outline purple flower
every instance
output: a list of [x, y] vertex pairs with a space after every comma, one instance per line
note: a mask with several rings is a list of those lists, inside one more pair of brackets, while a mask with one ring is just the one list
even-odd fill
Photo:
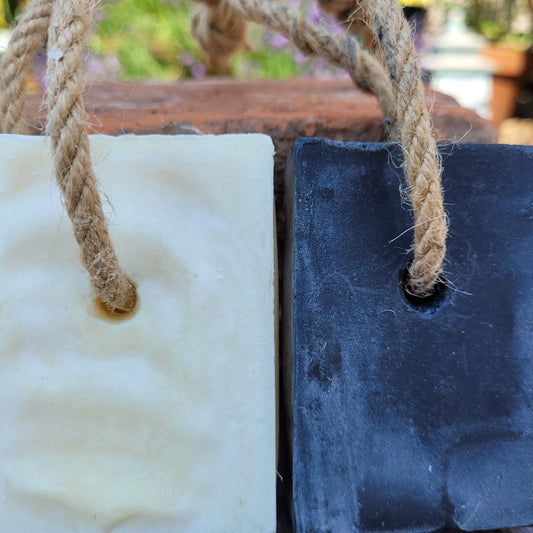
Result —
[[86, 72], [87, 72], [90, 78], [101, 78], [105, 76], [106, 70], [104, 67], [103, 60], [94, 56], [95, 55], [89, 55], [85, 61]]
[[302, 52], [303, 51], [297, 50], [294, 55], [293, 58], [296, 63], [301, 65], [305, 63], [308, 61], [308, 57]]
[[195, 61], [194, 56], [189, 52], [184, 50], [180, 53], [179, 60], [180, 64], [187, 67], [192, 67], [190, 66], [194, 65]]
[[193, 79], [197, 80], [201, 80], [206, 78], [206, 70], [205, 66], [201, 63], [194, 63], [190, 68], [191, 75]]
[[315, 24], [320, 22], [322, 15], [318, 7], [315, 3], [313, 3], [308, 10], [307, 16], [307, 20]]
[[285, 47], [289, 42], [287, 38], [282, 35], [278, 33], [271, 33], [269, 32], [265, 34], [265, 40], [272, 48], [276, 49], [280, 49]]

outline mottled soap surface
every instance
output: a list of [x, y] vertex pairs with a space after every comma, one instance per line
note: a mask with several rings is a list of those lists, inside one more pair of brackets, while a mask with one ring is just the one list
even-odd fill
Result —
[[292, 487], [295, 533], [409, 533], [452, 530], [464, 531], [489, 530], [533, 524], [533, 264], [533, 147], [482, 145], [440, 146], [446, 209], [450, 223], [444, 267], [446, 282], [429, 299], [414, 299], [401, 290], [413, 237], [413, 219], [398, 190], [408, 186], [402, 179], [402, 148], [396, 144], [341, 143], [316, 139], [297, 140], [285, 187], [286, 205], [294, 207], [287, 214], [288, 266], [284, 278], [285, 324], [284, 338], [288, 340], [284, 360], [294, 389], [288, 417], [292, 425]]
[[91, 149], [114, 242], [123, 267], [138, 286], [139, 306], [133, 317], [123, 321], [108, 321], [98, 310], [53, 178], [47, 139], [0, 135], [0, 160], [4, 163], [0, 183], [0, 510], [2, 533], [54, 533], [273, 532], [275, 528], [275, 390], [272, 141], [266, 136], [91, 137]]

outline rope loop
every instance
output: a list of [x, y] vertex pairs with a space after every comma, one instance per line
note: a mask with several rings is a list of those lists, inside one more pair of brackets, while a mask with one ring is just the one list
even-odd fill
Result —
[[[448, 224], [443, 205], [440, 161], [425, 100], [417, 55], [412, 42], [411, 31], [397, 0], [318, 0], [323, 8], [334, 13], [353, 30], [364, 28], [368, 50], [361, 49], [355, 39], [348, 34], [333, 35], [321, 27], [303, 20], [298, 10], [272, 0], [194, 0], [200, 4], [192, 18], [192, 30], [208, 57], [208, 69], [215, 72], [226, 71], [231, 55], [247, 45], [248, 21], [264, 25], [282, 34], [307, 55], [321, 56], [331, 63], [348, 71], [354, 84], [375, 94], [383, 112], [392, 125], [391, 130], [401, 143], [409, 197], [414, 216], [414, 258], [409, 267], [408, 291], [419, 297], [428, 296], [441, 278]], [[21, 16], [0, 65], [0, 126], [4, 132], [15, 133], [25, 131], [23, 115], [26, 79], [32, 59], [48, 33], [47, 102], [49, 113], [46, 130], [52, 141], [56, 178], [80, 248], [82, 260], [98, 297], [112, 312], [127, 312], [133, 309], [137, 298], [135, 286], [121, 268], [111, 243], [90, 158], [88, 137], [86, 129], [87, 117], [83, 103], [80, 65], [87, 30], [91, 23], [92, 0], [31, 0], [25, 14]]]
[[228, 62], [231, 56], [241, 48], [246, 46], [248, 25], [244, 18], [235, 15], [231, 6], [225, 3], [218, 3], [214, 0], [206, 0], [211, 9], [198, 9], [193, 13], [191, 21], [191, 32], [201, 45], [202, 49], [217, 50], [217, 54], [212, 54], [207, 57], [206, 65], [208, 72], [222, 74], [228, 73]]
[[2, 74], [0, 78], [0, 131], [6, 133], [23, 134], [27, 133], [23, 114], [26, 96], [26, 82], [34, 56], [43, 46], [48, 30], [53, 0], [32, 0], [25, 11], [20, 17], [14, 29], [7, 49], [0, 60], [0, 70]]
[[[349, 71], [353, 83], [376, 94], [385, 117], [390, 118], [392, 135], [401, 142], [404, 158], [404, 170], [408, 186], [407, 190], [414, 216], [414, 258], [409, 267], [409, 279], [405, 288], [415, 296], [424, 297], [430, 295], [442, 277], [442, 267], [445, 255], [448, 221], [444, 211], [441, 184], [441, 166], [436, 143], [433, 137], [430, 116], [426, 106], [418, 59], [411, 36], [411, 31], [397, 0], [318, 0], [323, 9], [334, 13], [350, 30], [363, 33], [369, 51], [361, 50], [355, 40], [348, 35], [330, 35], [324, 29], [302, 20], [298, 11], [276, 2], [265, 0], [197, 0], [207, 12], [224, 5], [233, 10], [235, 17], [265, 25], [289, 38], [299, 49], [308, 55], [319, 55], [333, 64]], [[204, 35], [199, 41], [210, 60], [220, 52], [215, 46], [204, 46], [206, 40]]]

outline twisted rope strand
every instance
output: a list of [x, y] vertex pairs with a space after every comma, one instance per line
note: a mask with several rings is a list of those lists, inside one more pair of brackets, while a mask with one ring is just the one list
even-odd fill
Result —
[[82, 98], [83, 85], [80, 73], [80, 68], [86, 33], [92, 21], [90, 0], [56, 0], [52, 11], [48, 37], [47, 91], [48, 121], [46, 130], [51, 139], [54, 155], [54, 170], [67, 212], [72, 222], [76, 239], [80, 247], [82, 261], [90, 276], [93, 287], [101, 301], [112, 313], [124, 313], [133, 310], [137, 299], [135, 286], [121, 268], [111, 243], [90, 158], [89, 141], [86, 127], [87, 117]]
[[209, 49], [216, 50], [217, 54], [208, 54], [207, 59], [207, 68], [208, 72], [219, 74], [228, 74], [228, 62], [231, 56], [240, 49], [247, 46], [247, 39], [248, 25], [247, 21], [240, 13], [236, 13], [234, 9], [227, 3], [215, 3], [205, 0], [211, 4], [211, 9], [196, 9], [193, 13], [191, 23], [191, 31], [204, 50]]
[[[360, 48], [356, 40], [347, 34], [332, 35], [325, 29], [302, 19], [298, 10], [276, 2], [261, 0], [194, 0], [204, 4], [203, 9], [209, 12], [222, 6], [232, 14], [234, 18], [243, 17], [251, 21], [271, 28], [288, 38], [305, 54], [313, 56], [321, 56], [332, 64], [348, 71], [354, 83], [363, 89], [373, 92], [377, 97], [384, 114], [394, 122], [395, 103], [393, 102], [391, 84], [381, 64], [372, 56]], [[219, 53], [217, 42], [210, 34], [210, 27], [206, 26], [200, 38], [200, 43], [209, 57], [216, 57]], [[221, 25], [217, 31], [226, 31]], [[201, 28], [196, 27], [197, 33]]]
[[[280, 4], [263, 0], [218, 0], [233, 6], [237, 17], [239, 11], [252, 21], [271, 27], [290, 39], [307, 55], [320, 55], [333, 64], [348, 69], [355, 84], [371, 90], [377, 97], [384, 114], [392, 119], [393, 132], [400, 139], [404, 155], [404, 169], [409, 188], [409, 195], [414, 215], [414, 259], [409, 267], [408, 291], [420, 297], [429, 295], [441, 277], [447, 231], [447, 219], [444, 212], [440, 178], [441, 167], [435, 140], [432, 135], [431, 122], [425, 102], [417, 56], [411, 38], [411, 30], [396, 0], [322, 0], [322, 6], [338, 14], [356, 13], [361, 16], [373, 33], [379, 49], [376, 53], [377, 59], [359, 50], [355, 41], [346, 35], [334, 36], [321, 29], [302, 20], [298, 12]], [[217, 0], [197, 0], [206, 3], [212, 10]], [[217, 54], [215, 47], [205, 49], [210, 54]], [[388, 72], [383, 72], [380, 61], [384, 63]]]
[[379, 49], [372, 34], [364, 20], [361, 16], [361, 9], [354, 0], [316, 0], [322, 10], [330, 13], [352, 33], [359, 35], [362, 39], [366, 48], [370, 50], [375, 55], [379, 55]]
[[415, 219], [414, 240], [414, 258], [409, 268], [408, 290], [418, 296], [428, 295], [442, 276], [442, 267], [446, 250], [446, 241], [448, 222], [443, 205], [443, 194], [441, 184], [441, 164], [435, 140], [432, 134], [431, 120], [425, 101], [418, 58], [411, 36], [411, 30], [398, 2], [387, 0], [374, 0], [366, 2], [359, 0], [364, 8], [367, 22], [382, 50], [391, 81], [396, 105], [396, 115], [400, 129], [400, 139], [404, 154], [404, 169], [409, 188], [409, 195]]
[[19, 17], [18, 22], [13, 31], [8, 48], [0, 60], [0, 70], [2, 74], [0, 78], [0, 131], [7, 133], [26, 133], [26, 127], [24, 119], [24, 110], [26, 95], [26, 82], [33, 59], [36, 53], [43, 46], [50, 20], [53, 0], [32, 0], [23, 14]]
[[[399, 125], [404, 153], [404, 163], [415, 220], [414, 259], [410, 267], [409, 290], [420, 296], [428, 294], [441, 275], [447, 229], [447, 222], [443, 207], [439, 159], [424, 98], [417, 59], [411, 39], [410, 30], [398, 4], [392, 0], [353, 0], [354, 9], [362, 8], [367, 22], [383, 52], [379, 57], [385, 62], [389, 75], [385, 75], [382, 64], [369, 54], [360, 50], [355, 40], [347, 35], [333, 35], [301, 19], [299, 12], [280, 4], [263, 0], [196, 0], [206, 4], [212, 15], [221, 14], [217, 26], [212, 16], [196, 18], [195, 30], [203, 46], [210, 55], [228, 57], [231, 52], [221, 39], [223, 33], [231, 30], [241, 46], [246, 34], [246, 19], [268, 26], [289, 38], [307, 55], [320, 55], [333, 64], [349, 70], [353, 82], [375, 93], [384, 113]], [[81, 96], [82, 88], [79, 71], [85, 34], [90, 23], [90, 2], [86, 0], [71, 3], [66, 0], [56, 0], [50, 21], [51, 0], [33, 0], [17, 31], [2, 64], [7, 66], [1, 85], [3, 97], [0, 110], [7, 131], [19, 131], [22, 127], [22, 113], [24, 102], [24, 80], [32, 56], [42, 43], [42, 35], [49, 23], [48, 93], [49, 121], [47, 127], [55, 152], [56, 177], [65, 199], [66, 208], [73, 222], [75, 235], [82, 251], [82, 258], [98, 295], [109, 308], [118, 312], [132, 310], [136, 300], [135, 287], [121, 269], [110, 242], [89, 156], [89, 144], [85, 126], [87, 119]], [[345, 8], [347, 0], [329, 0], [330, 4], [342, 1]]]

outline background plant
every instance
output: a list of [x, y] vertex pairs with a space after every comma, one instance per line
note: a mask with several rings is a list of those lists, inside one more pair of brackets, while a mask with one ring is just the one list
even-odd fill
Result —
[[[202, 52], [190, 32], [191, 11], [195, 8], [193, 2], [182, 0], [106, 0], [98, 4], [95, 13], [95, 26], [89, 41], [91, 53], [87, 58], [88, 74], [89, 79], [121, 79], [125, 80], [152, 79], [167, 81], [188, 78], [200, 79], [206, 76]], [[285, 78], [301, 76], [329, 78], [334, 77], [346, 77], [345, 73], [330, 66], [319, 58], [307, 59], [282, 36], [253, 25], [250, 34], [251, 50], [240, 52], [230, 63], [230, 75], [236, 78]], [[439, 0], [434, 5], [446, 8], [460, 5], [465, 8], [469, 25], [490, 39], [525, 48], [533, 43], [529, 6], [532, 0]], [[298, 7], [306, 19], [326, 25], [333, 32], [346, 31], [328, 15], [321, 13], [313, 0], [284, 0]], [[23, 0], [0, 0], [0, 28], [8, 26]]]
[[483, 35], [489, 40], [525, 49], [533, 44], [533, 33], [532, 29], [533, 17], [533, 3], [529, 0], [457, 0], [453, 1], [447, 0], [442, 4], [448, 9], [458, 5], [464, 8], [466, 12], [468, 25], [474, 30]]
[[9, 26], [13, 21], [12, 8], [10, 4], [9, 0], [0, 0], [0, 28], [5, 28]]
[[[171, 80], [190, 77], [198, 79], [206, 75], [203, 63], [203, 54], [190, 32], [191, 11], [195, 8], [193, 3], [177, 0], [114, 0], [100, 5], [95, 15], [97, 26], [90, 40], [90, 48], [102, 65], [93, 64], [93, 68], [109, 75], [109, 67], [114, 58], [119, 67], [117, 76], [127, 80], [149, 78], [163, 80]], [[236, 78], [286, 78], [298, 76], [344, 77], [342, 73], [318, 59], [308, 60], [280, 35], [262, 29], [254, 25], [251, 29], [249, 40], [252, 49], [238, 54], [230, 63], [230, 74]], [[342, 31], [338, 24], [328, 16], [320, 14], [316, 5], [308, 0], [289, 0], [293, 5], [297, 5], [309, 20], [327, 24], [332, 31]]]

